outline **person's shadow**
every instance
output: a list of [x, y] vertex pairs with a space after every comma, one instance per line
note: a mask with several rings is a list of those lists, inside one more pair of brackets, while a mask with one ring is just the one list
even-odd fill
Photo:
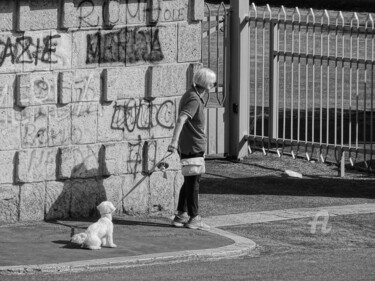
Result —
[[77, 249], [81, 246], [70, 242], [70, 238], [75, 234], [85, 231], [89, 225], [99, 219], [100, 215], [96, 207], [102, 202], [107, 200], [106, 192], [103, 183], [103, 178], [97, 169], [87, 169], [85, 164], [81, 163], [73, 168], [69, 179], [54, 182], [48, 185], [46, 193], [47, 197], [47, 202], [52, 202], [46, 206], [45, 222], [66, 226], [69, 240], [57, 240], [51, 242], [58, 244], [64, 244], [63, 248], [68, 248]]

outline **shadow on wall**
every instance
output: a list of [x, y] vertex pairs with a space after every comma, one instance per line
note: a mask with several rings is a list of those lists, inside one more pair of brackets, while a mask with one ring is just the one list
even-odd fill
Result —
[[45, 221], [72, 218], [98, 218], [101, 216], [95, 207], [107, 199], [102, 177], [100, 176], [88, 178], [76, 178], [79, 171], [79, 174], [100, 175], [98, 169], [89, 169], [83, 164], [79, 164], [72, 169], [71, 175], [70, 179], [58, 182], [54, 182], [48, 185], [47, 186], [47, 201], [51, 202], [51, 206], [46, 210]]

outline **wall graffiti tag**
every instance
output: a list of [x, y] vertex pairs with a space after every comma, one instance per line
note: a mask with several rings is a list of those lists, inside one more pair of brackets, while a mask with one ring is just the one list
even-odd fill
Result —
[[[108, 26], [114, 26], [120, 23], [143, 22], [150, 24], [155, 24], [161, 21], [181, 21], [186, 19], [187, 9], [186, 4], [177, 6], [173, 6], [163, 5], [164, 3], [172, 0], [156, 0], [152, 1], [142, 0], [125, 0], [124, 3], [119, 0], [103, 0], [101, 6], [101, 14], [96, 12], [96, 4], [91, 0], [84, 0], [79, 2], [77, 6], [78, 14], [79, 29], [85, 26], [92, 27], [98, 27], [102, 22]], [[119, 12], [123, 9], [123, 13]]]
[[56, 40], [61, 38], [61, 35], [57, 34], [53, 35], [48, 35], [41, 38], [34, 38], [30, 36], [14, 37], [8, 37], [4, 39], [0, 39], [0, 68], [7, 60], [13, 64], [32, 64], [37, 65], [40, 61], [44, 63], [51, 64], [57, 64], [59, 61], [52, 59], [53, 55], [56, 51], [57, 42]]
[[135, 63], [140, 61], [151, 62], [157, 62], [163, 60], [164, 56], [161, 48], [161, 44], [159, 38], [159, 28], [142, 27], [136, 27], [132, 28], [124, 28], [114, 31], [105, 33], [101, 32], [97, 32], [94, 34], [87, 34], [87, 47], [86, 64], [100, 63], [123, 62]]
[[124, 104], [120, 105], [116, 104], [111, 126], [112, 129], [122, 129], [128, 132], [132, 132], [135, 130], [147, 130], [155, 127], [159, 127], [167, 129], [173, 129], [175, 121], [175, 108], [173, 100], [166, 100], [160, 104], [157, 104], [144, 100], [131, 99]]

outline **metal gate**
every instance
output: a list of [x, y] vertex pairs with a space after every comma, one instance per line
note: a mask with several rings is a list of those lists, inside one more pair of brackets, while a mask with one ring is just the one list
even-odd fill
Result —
[[229, 141], [229, 129], [228, 119], [229, 115], [227, 110], [228, 102], [227, 98], [228, 88], [227, 70], [226, 61], [228, 57], [228, 48], [229, 40], [227, 40], [228, 34], [229, 15], [226, 7], [223, 3], [219, 5], [210, 5], [205, 2], [205, 15], [202, 24], [202, 62], [204, 66], [214, 70], [217, 75], [217, 86], [209, 92], [209, 96], [205, 97], [206, 107], [205, 112], [206, 122], [207, 147], [206, 151], [208, 155], [226, 155], [228, 151]]
[[233, 108], [232, 116], [237, 120], [231, 128], [233, 134], [231, 146], [238, 158], [245, 156], [254, 149], [261, 149], [266, 155], [270, 150], [280, 155], [287, 154], [312, 160], [336, 162], [341, 165], [341, 175], [346, 164], [359, 165], [371, 171], [375, 166], [374, 156], [375, 152], [374, 123], [374, 66], [375, 62], [374, 39], [375, 32], [372, 14], [345, 13], [325, 10], [272, 8], [268, 6], [257, 7], [253, 4], [249, 6], [245, 1], [232, 1], [233, 16], [232, 25], [231, 49], [237, 49], [232, 54], [231, 73], [236, 72], [231, 78], [231, 101]]
[[259, 11], [253, 3], [249, 10], [250, 90], [250, 147], [259, 147], [264, 151], [274, 149], [280, 156], [285, 152], [290, 153], [293, 157], [302, 156], [309, 160], [313, 158], [323, 162], [328, 160], [345, 165], [345, 152], [348, 161], [353, 165], [357, 162], [362, 162], [368, 169], [372, 169], [374, 149], [374, 125], [373, 121], [374, 105], [374, 22], [371, 14], [346, 13], [329, 11], [318, 11], [297, 8], [287, 10], [283, 7], [275, 11], [268, 6]]

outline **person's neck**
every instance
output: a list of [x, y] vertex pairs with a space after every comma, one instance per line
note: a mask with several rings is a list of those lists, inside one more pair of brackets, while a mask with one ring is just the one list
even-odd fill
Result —
[[198, 85], [196, 85], [194, 86], [198, 93], [201, 95], [205, 92], [206, 89]]

